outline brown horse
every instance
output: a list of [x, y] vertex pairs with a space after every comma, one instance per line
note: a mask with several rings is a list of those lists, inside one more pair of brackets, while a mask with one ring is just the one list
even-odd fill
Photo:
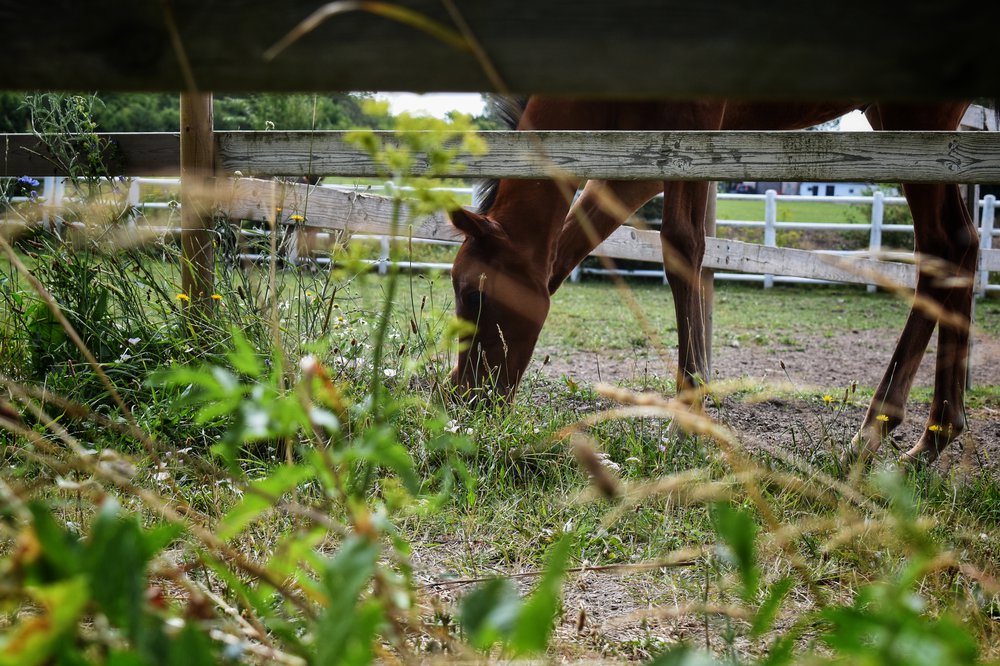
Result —
[[[706, 182], [590, 181], [571, 209], [572, 195], [579, 183], [544, 180], [502, 180], [492, 184], [477, 213], [457, 210], [451, 221], [466, 237], [452, 268], [458, 316], [476, 324], [476, 332], [466, 338], [451, 380], [462, 389], [491, 388], [504, 397], [513, 393], [526, 368], [549, 309], [550, 296], [583, 258], [648, 199], [663, 191], [664, 207], [661, 240], [678, 323], [678, 391], [697, 386], [708, 377], [702, 285], [698, 281], [705, 247], [704, 227], [710, 187]], [[903, 421], [906, 400], [917, 368], [937, 322], [944, 319], [939, 334], [934, 397], [924, 433], [907, 455], [931, 460], [964, 429], [964, 385], [967, 363], [973, 276], [978, 250], [976, 231], [956, 185], [904, 184], [903, 188], [914, 219], [915, 245], [918, 256], [939, 260], [920, 263], [914, 302], [885, 374], [876, 391], [853, 448], [857, 452], [874, 453], [886, 434]], [[532, 97], [519, 114], [510, 106], [504, 108], [518, 129], [621, 130], [781, 130], [806, 128], [863, 107], [875, 130], [956, 130], [968, 104], [782, 104], [733, 102], [659, 103], [572, 101]], [[611, 208], [605, 204], [610, 193], [622, 204]], [[950, 276], [941, 277], [939, 266], [951, 266]], [[916, 307], [916, 303], [934, 303], [940, 308]]]

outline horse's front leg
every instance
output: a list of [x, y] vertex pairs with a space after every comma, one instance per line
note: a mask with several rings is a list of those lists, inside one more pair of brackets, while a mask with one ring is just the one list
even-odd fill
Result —
[[548, 293], [553, 294], [577, 266], [602, 242], [606, 239], [640, 207], [663, 189], [661, 181], [589, 181], [580, 196], [571, 208], [560, 234], [555, 255], [552, 264]]
[[705, 227], [706, 215], [712, 182], [668, 182], [664, 183], [664, 211], [661, 232], [665, 271], [673, 296], [677, 320], [678, 342], [678, 367], [677, 386], [678, 394], [682, 396], [688, 391], [699, 388], [709, 380], [708, 353], [709, 345], [705, 303], [706, 293], [702, 278], [702, 267], [705, 248]]

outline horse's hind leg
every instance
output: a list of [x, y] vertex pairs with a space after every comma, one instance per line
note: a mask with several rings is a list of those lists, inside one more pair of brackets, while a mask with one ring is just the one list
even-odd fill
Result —
[[709, 381], [707, 327], [705, 316], [705, 295], [701, 276], [705, 245], [705, 219], [711, 183], [705, 182], [668, 182], [664, 183], [664, 212], [661, 241], [663, 247], [665, 272], [674, 298], [678, 336], [678, 369], [677, 392], [681, 395], [688, 390], [695, 389]]
[[[964, 391], [968, 352], [973, 279], [978, 248], [976, 231], [956, 185], [907, 184], [903, 187], [914, 219], [915, 247], [918, 257], [918, 274], [914, 302], [886, 372], [876, 391], [860, 431], [852, 443], [853, 454], [874, 453], [885, 436], [903, 420], [906, 402], [915, 374], [936, 324], [940, 323], [935, 376], [935, 388], [929, 417], [919, 441], [906, 456], [934, 460], [945, 445], [964, 430]], [[907, 129], [954, 129], [965, 109], [961, 104], [919, 109], [880, 105], [869, 116], [876, 128]]]
[[965, 430], [964, 397], [967, 373], [974, 273], [978, 256], [977, 232], [965, 205], [958, 186], [913, 186], [905, 187], [911, 206], [918, 203], [926, 210], [929, 204], [940, 205], [939, 225], [924, 240], [923, 248], [917, 251], [940, 261], [921, 260], [920, 280], [927, 282], [926, 303], [920, 302], [925, 296], [918, 285], [916, 306], [940, 307], [934, 390], [929, 416], [919, 441], [906, 454], [908, 458], [934, 461], [945, 446]]

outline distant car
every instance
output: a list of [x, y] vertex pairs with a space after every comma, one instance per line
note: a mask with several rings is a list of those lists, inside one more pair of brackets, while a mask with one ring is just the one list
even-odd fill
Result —
[[745, 183], [739, 183], [735, 189], [735, 193], [748, 194], [753, 194], [757, 192], [755, 187]]

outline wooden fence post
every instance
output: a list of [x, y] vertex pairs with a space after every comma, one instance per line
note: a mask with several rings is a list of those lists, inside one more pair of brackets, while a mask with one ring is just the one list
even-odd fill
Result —
[[185, 311], [193, 315], [195, 319], [204, 319], [213, 310], [214, 274], [214, 242], [211, 228], [214, 186], [214, 168], [215, 156], [213, 130], [213, 99], [211, 93], [181, 93], [180, 98], [180, 159], [181, 181], [180, 193], [181, 211], [181, 290], [188, 300], [185, 305]]

